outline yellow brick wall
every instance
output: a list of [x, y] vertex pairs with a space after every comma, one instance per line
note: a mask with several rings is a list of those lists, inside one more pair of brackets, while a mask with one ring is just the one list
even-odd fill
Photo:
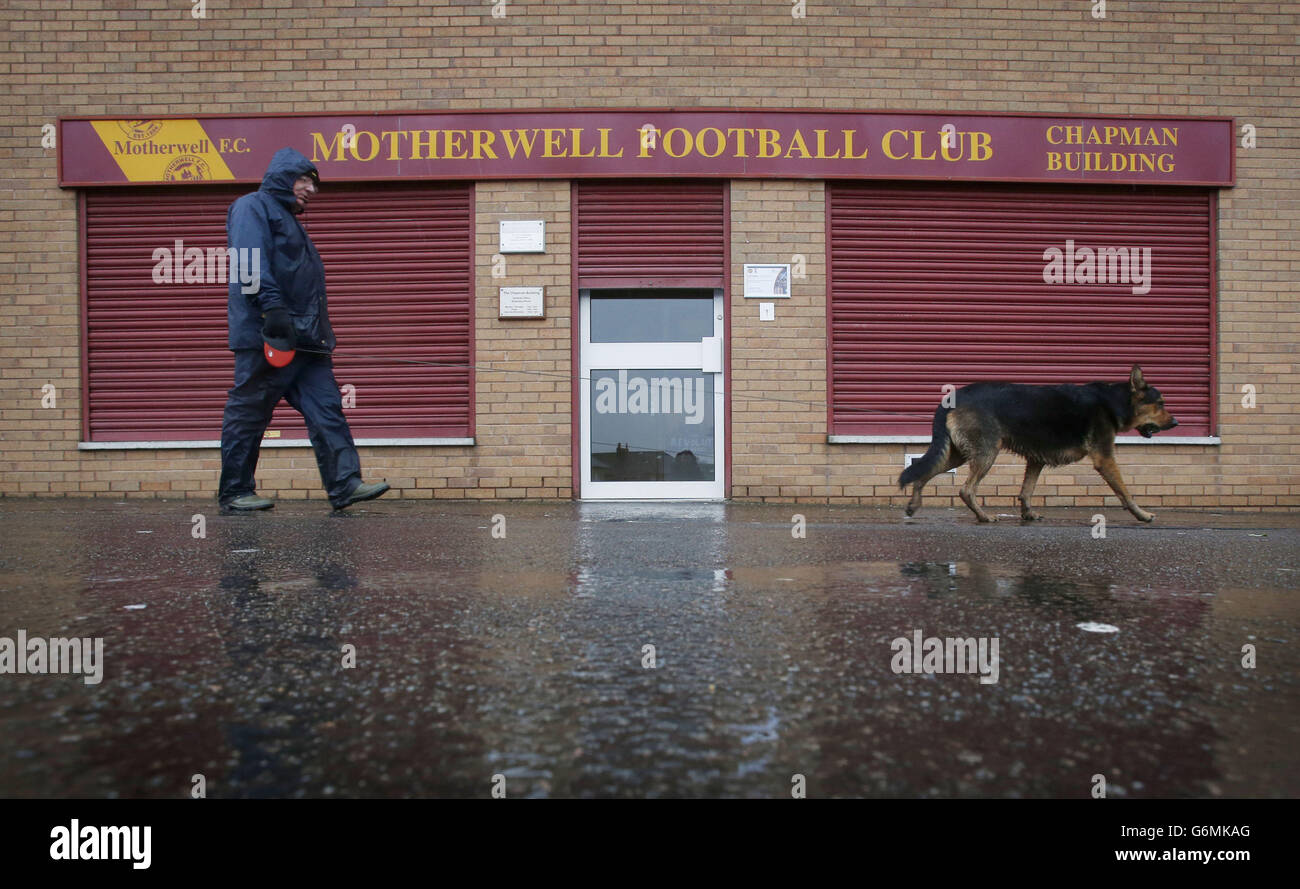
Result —
[[[822, 181], [748, 180], [731, 183], [731, 365], [733, 496], [738, 499], [824, 499], [844, 496], [844, 479], [832, 479], [826, 440], [826, 343], [825, 189]], [[791, 263], [791, 298], [773, 300], [775, 321], [759, 321], [760, 300], [743, 298], [743, 266], [747, 263]]]
[[[468, 460], [456, 460], [477, 487], [468, 489], [464, 496], [494, 498], [567, 498], [572, 497], [571, 378], [570, 187], [567, 181], [516, 182], [479, 182], [476, 187], [477, 266], [476, 285], [477, 444]], [[498, 254], [499, 224], [502, 220], [544, 220], [546, 254]], [[545, 319], [499, 319], [499, 288], [543, 285]]]
[[[1237, 187], [1222, 190], [1219, 212], [1219, 394], [1221, 445], [1123, 448], [1119, 457], [1136, 497], [1147, 507], [1194, 505], [1273, 509], [1300, 506], [1296, 284], [1300, 191], [1293, 169], [1300, 93], [1294, 64], [1300, 13], [1296, 3], [1243, 0], [1110, 0], [1105, 20], [1091, 17], [1092, 0], [966, 0], [836, 3], [817, 0], [695, 4], [368, 0], [318, 2], [207, 0], [205, 18], [193, 18], [191, 0], [10, 0], [0, 8], [0, 78], [8, 98], [0, 131], [0, 488], [6, 494], [159, 495], [215, 492], [216, 451], [78, 452], [81, 421], [76, 193], [57, 189], [56, 151], [41, 146], [42, 127], [63, 115], [122, 115], [585, 107], [839, 108], [1156, 115], [1227, 115], [1258, 128], [1258, 147], [1237, 149]], [[517, 340], [538, 339], [537, 367], [566, 365], [569, 315], [566, 183], [481, 184], [476, 292], [480, 363], [502, 362]], [[569, 496], [568, 385], [550, 389], [500, 370], [480, 373], [477, 448], [362, 449], [367, 478], [388, 476], [409, 496]], [[776, 434], [789, 454], [762, 440], [768, 421], [739, 399], [733, 404], [736, 496], [901, 501], [891, 480], [914, 445], [825, 446], [823, 353], [801, 342], [788, 376], [778, 381], [783, 413], [815, 425]], [[555, 249], [535, 268], [513, 267], [548, 280], [546, 321], [498, 323], [484, 228], [515, 188], [545, 211]], [[822, 237], [816, 183], [733, 182], [734, 227], [752, 233], [743, 253], [733, 231], [733, 266], [752, 250], [767, 256], [789, 253], [784, 229], [752, 215], [757, 207], [789, 204], [811, 227], [787, 236], [795, 245], [815, 245]], [[761, 327], [733, 291], [735, 385], [760, 385], [770, 347], [790, 326]], [[817, 247], [808, 246], [808, 280], [796, 281], [796, 299], [778, 315], [824, 349], [824, 262]], [[267, 449], [259, 474], [271, 494], [321, 497], [310, 451]], [[1039, 488], [1051, 505], [1115, 504], [1086, 465], [1046, 472]], [[985, 484], [994, 505], [1012, 505], [1019, 463], [1006, 457]], [[502, 426], [490, 406], [517, 402], [521, 410]], [[1257, 387], [1257, 408], [1240, 406], [1245, 384]], [[943, 503], [952, 487], [945, 476], [928, 502]], [[40, 406], [45, 384], [57, 387], [54, 407]]]

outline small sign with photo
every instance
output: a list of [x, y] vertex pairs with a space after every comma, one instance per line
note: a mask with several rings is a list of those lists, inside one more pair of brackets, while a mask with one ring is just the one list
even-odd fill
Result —
[[755, 298], [770, 299], [790, 298], [791, 265], [787, 264], [744, 264], [744, 298]]

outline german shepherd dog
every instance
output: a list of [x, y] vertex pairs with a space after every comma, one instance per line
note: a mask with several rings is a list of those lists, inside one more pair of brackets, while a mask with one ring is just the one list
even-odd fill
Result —
[[1087, 457], [1132, 515], [1142, 522], [1151, 522], [1155, 516], [1139, 508], [1127, 491], [1114, 458], [1115, 435], [1131, 428], [1148, 439], [1156, 432], [1176, 427], [1179, 423], [1166, 409], [1160, 392], [1146, 383], [1141, 368], [1134, 364], [1128, 382], [1041, 386], [990, 382], [975, 383], [957, 390], [952, 407], [940, 406], [934, 413], [932, 441], [925, 455], [906, 468], [899, 477], [899, 488], [914, 487], [905, 515], [912, 516], [920, 506], [924, 486], [932, 477], [969, 462], [970, 474], [960, 493], [961, 500], [974, 512], [979, 522], [995, 521], [976, 503], [976, 488], [992, 466], [1002, 447], [1025, 458], [1028, 463], [1019, 497], [1022, 519], [1028, 521], [1042, 518], [1029, 505], [1039, 474], [1045, 466], [1063, 466]]

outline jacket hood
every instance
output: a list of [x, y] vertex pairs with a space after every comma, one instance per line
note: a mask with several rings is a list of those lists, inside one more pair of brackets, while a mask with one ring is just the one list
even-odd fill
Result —
[[283, 204], [292, 212], [300, 212], [299, 207], [293, 193], [293, 186], [297, 179], [303, 175], [308, 174], [319, 181], [319, 176], [316, 167], [305, 155], [290, 147], [285, 147], [276, 152], [271, 161], [261, 183], [260, 190], [267, 193]]

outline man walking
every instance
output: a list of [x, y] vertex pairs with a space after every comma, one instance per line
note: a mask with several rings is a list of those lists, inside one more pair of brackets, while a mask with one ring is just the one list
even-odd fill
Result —
[[336, 510], [380, 496], [390, 489], [388, 484], [362, 482], [359, 459], [346, 419], [330, 356], [336, 342], [328, 317], [323, 264], [315, 247], [297, 218], [319, 191], [319, 174], [309, 158], [291, 148], [283, 148], [274, 155], [259, 189], [234, 201], [228, 211], [227, 230], [232, 262], [256, 249], [260, 258], [253, 292], [245, 294], [240, 275], [231, 270], [228, 298], [229, 347], [235, 354], [234, 386], [230, 389], [222, 427], [222, 468], [218, 496], [223, 511], [250, 511], [271, 508], [275, 502], [256, 494], [254, 478], [262, 437], [282, 396], [304, 417], [325, 490]]

